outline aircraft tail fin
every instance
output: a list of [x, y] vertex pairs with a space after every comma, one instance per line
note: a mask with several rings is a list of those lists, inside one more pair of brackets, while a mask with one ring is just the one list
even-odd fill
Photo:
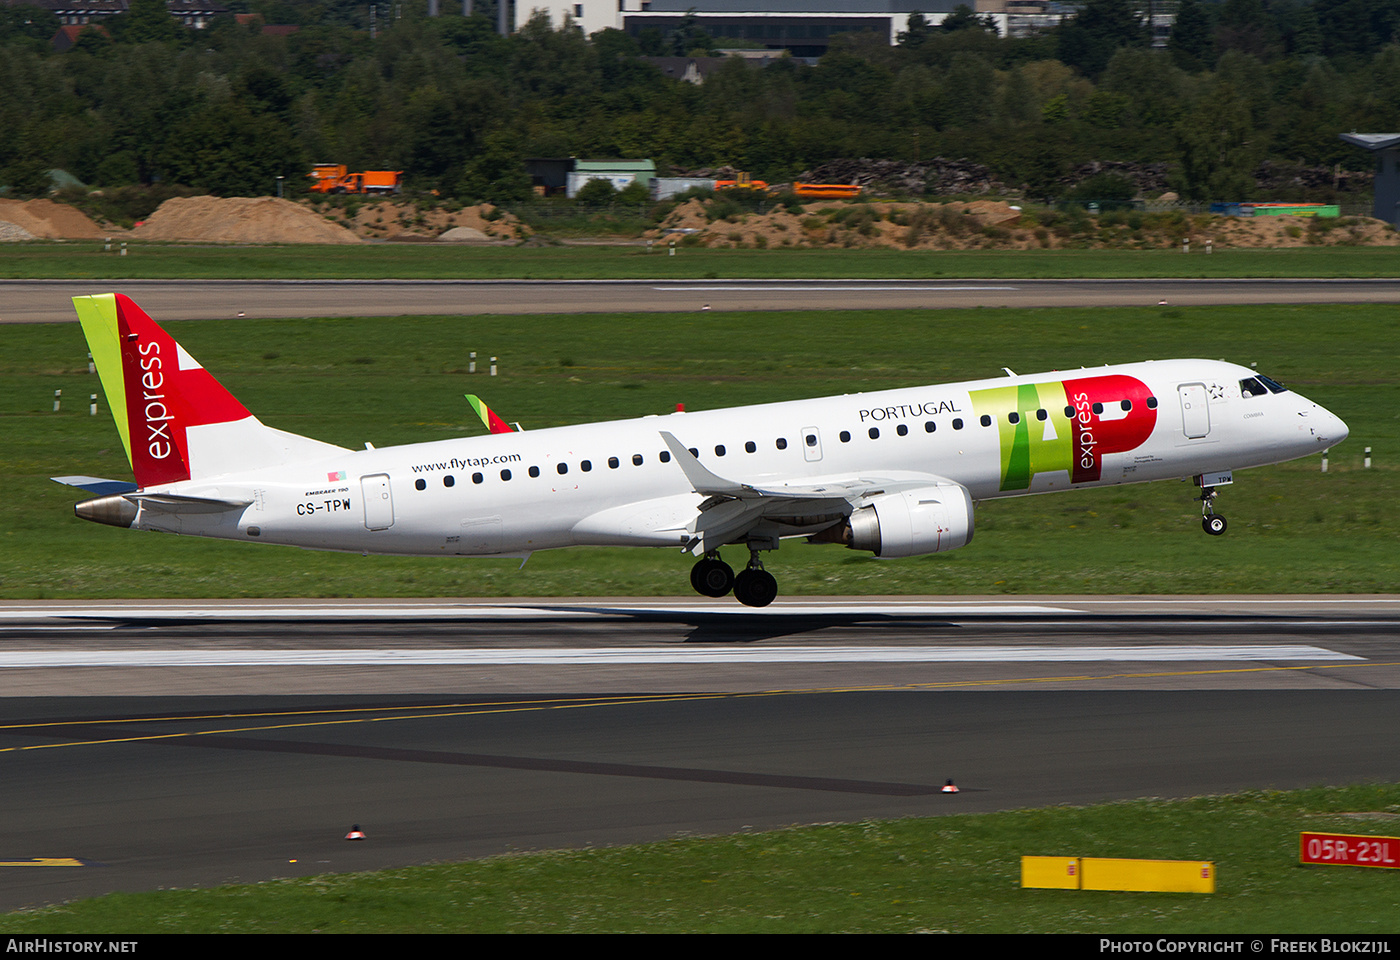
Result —
[[513, 427], [505, 422], [476, 395], [466, 394], [465, 397], [488, 429], [490, 433], [495, 434], [516, 432], [519, 426]]
[[295, 460], [327, 457], [344, 449], [265, 426], [136, 304], [123, 294], [105, 294], [72, 298], [138, 486], [142, 488], [278, 465]]

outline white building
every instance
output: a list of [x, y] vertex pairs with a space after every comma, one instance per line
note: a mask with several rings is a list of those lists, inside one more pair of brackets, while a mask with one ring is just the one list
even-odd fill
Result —
[[[621, 29], [635, 37], [651, 27], [664, 34], [681, 26], [688, 16], [712, 37], [732, 39], [769, 49], [785, 49], [797, 56], [819, 56], [825, 52], [831, 37], [841, 33], [876, 32], [893, 44], [908, 27], [909, 15], [919, 12], [934, 25], [967, 0], [584, 0], [575, 4], [550, 0], [516, 0], [514, 21], [516, 30], [538, 11], [546, 12], [557, 27], [568, 19], [588, 34], [607, 28]], [[996, 18], [1000, 29], [1005, 30], [1005, 3], [996, 11], [982, 9], [993, 0], [973, 0], [967, 4]]]

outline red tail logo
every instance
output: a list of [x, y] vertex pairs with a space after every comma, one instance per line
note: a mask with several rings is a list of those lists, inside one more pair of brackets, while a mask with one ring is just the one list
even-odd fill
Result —
[[127, 296], [115, 295], [117, 308], [132, 464], [137, 484], [142, 488], [190, 479], [187, 432], [191, 427], [242, 420], [251, 414], [159, 326]]

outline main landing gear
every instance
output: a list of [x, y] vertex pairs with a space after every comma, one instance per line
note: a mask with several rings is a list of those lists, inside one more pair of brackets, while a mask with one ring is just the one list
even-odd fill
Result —
[[777, 580], [764, 569], [755, 549], [750, 548], [751, 558], [748, 566], [736, 576], [731, 567], [720, 559], [717, 552], [709, 554], [694, 564], [691, 571], [691, 583], [695, 590], [702, 595], [710, 597], [722, 597], [732, 590], [735, 597], [742, 604], [753, 607], [767, 606], [777, 597]]
[[693, 588], [701, 595], [716, 598], [724, 596], [734, 587], [736, 579], [732, 568], [721, 560], [717, 553], [706, 556], [693, 565], [690, 576]]
[[1202, 503], [1202, 527], [1205, 533], [1214, 536], [1219, 536], [1225, 534], [1227, 527], [1226, 517], [1214, 513], [1213, 504], [1218, 495], [1214, 487], [1203, 487], [1201, 496], [1195, 499]]

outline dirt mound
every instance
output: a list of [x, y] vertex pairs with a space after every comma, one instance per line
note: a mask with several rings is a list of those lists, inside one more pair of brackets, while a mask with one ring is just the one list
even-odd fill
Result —
[[351, 200], [338, 203], [312, 201], [310, 205], [316, 212], [339, 223], [360, 238], [386, 240], [446, 239], [443, 234], [456, 228], [462, 227], [477, 231], [483, 236], [476, 241], [517, 242], [529, 236], [531, 231], [513, 215], [487, 203], [451, 211], [441, 208], [421, 209], [411, 202], [372, 200], [361, 202]]
[[151, 217], [133, 231], [134, 237], [147, 240], [182, 240], [260, 244], [285, 243], [345, 244], [361, 242], [358, 237], [298, 204], [275, 198], [220, 198], [203, 196], [171, 199], [162, 204]]
[[730, 213], [722, 219], [709, 220], [707, 204], [697, 199], [675, 208], [648, 238], [663, 239], [674, 229], [694, 230], [681, 243], [718, 248], [883, 248], [932, 250], [1064, 248], [1131, 249], [1166, 249], [1179, 247], [1183, 237], [1189, 236], [1194, 250], [1203, 250], [1208, 239], [1213, 249], [1290, 247], [1310, 245], [1400, 245], [1400, 234], [1387, 223], [1369, 218], [1254, 217], [1240, 218], [1207, 215], [1128, 213], [1091, 217], [1056, 211], [1024, 211], [1003, 201], [932, 203], [855, 203], [831, 202], [806, 204], [799, 215], [782, 206], [766, 213]]
[[1277, 248], [1325, 245], [1360, 246], [1390, 246], [1400, 244], [1400, 236], [1391, 225], [1381, 220], [1365, 217], [1325, 218], [1290, 216], [1258, 216], [1254, 217], [1212, 217], [1206, 228], [1193, 232], [1192, 240], [1210, 238], [1215, 246], [1248, 248], [1253, 247]]
[[24, 201], [0, 199], [0, 220], [10, 223], [28, 232], [35, 239], [87, 239], [104, 237], [106, 233], [84, 214], [75, 208], [44, 199]]

